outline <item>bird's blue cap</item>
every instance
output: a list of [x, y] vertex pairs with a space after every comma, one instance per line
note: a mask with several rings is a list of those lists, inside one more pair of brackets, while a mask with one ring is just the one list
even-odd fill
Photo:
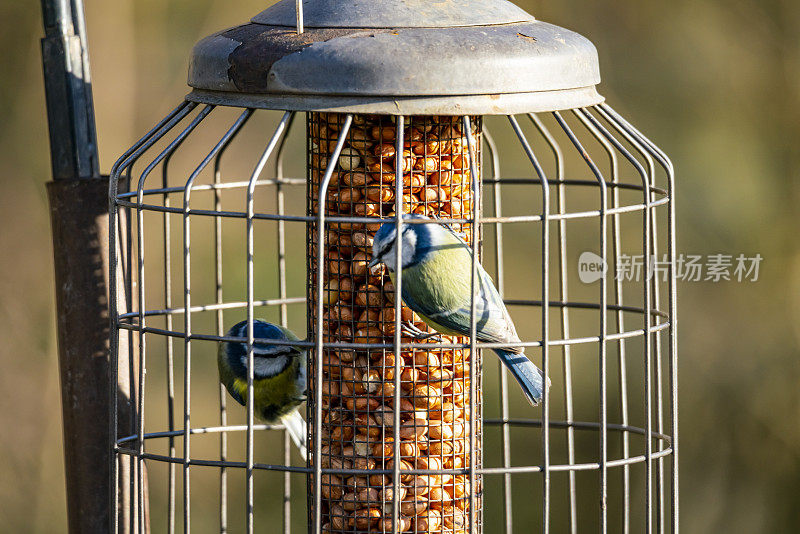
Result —
[[[286, 334], [277, 326], [259, 319], [254, 319], [253, 324], [253, 335], [254, 339], [287, 340]], [[247, 337], [247, 319], [232, 326], [227, 335], [231, 337]], [[227, 350], [233, 356], [239, 356], [246, 355], [247, 351], [247, 346], [245, 342], [240, 343], [228, 343]], [[256, 352], [265, 351], [270, 347], [269, 343], [263, 342], [255, 342], [253, 346]]]
[[[374, 243], [380, 243], [386, 241], [394, 231], [396, 233], [396, 224], [393, 219], [382, 224], [376, 233], [374, 239]], [[429, 221], [432, 219], [416, 214], [403, 214], [403, 221], [412, 220], [425, 220]], [[374, 266], [380, 262], [380, 258], [374, 254], [369, 264], [370, 268]], [[412, 226], [417, 226], [416, 224]]]

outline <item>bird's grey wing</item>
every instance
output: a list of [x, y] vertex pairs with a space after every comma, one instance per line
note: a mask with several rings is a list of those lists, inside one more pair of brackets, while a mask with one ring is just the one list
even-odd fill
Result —
[[[407, 306], [420, 315], [428, 318], [448, 331], [455, 332], [461, 335], [469, 335], [470, 329], [470, 301], [466, 299], [451, 307], [443, 307], [441, 302], [434, 295], [427, 291], [428, 287], [421, 285], [417, 291], [409, 291], [404, 284], [402, 292], [403, 300]], [[482, 304], [479, 298], [476, 314], [479, 331], [481, 327]]]
[[[483, 296], [483, 300], [492, 311], [495, 320], [492, 324], [490, 330], [497, 342], [516, 342], [520, 341], [513, 322], [504, 303], [491, 278], [482, 267], [479, 267], [482, 282], [481, 291]], [[517, 352], [516, 348], [509, 348], [510, 351]]]
[[[477, 339], [484, 342], [499, 343], [511, 343], [519, 341], [515, 328], [504, 304], [486, 271], [479, 264], [478, 269], [478, 287], [476, 291], [476, 314]], [[471, 326], [471, 302], [465, 301], [460, 308], [452, 310], [432, 310], [428, 313], [423, 312], [429, 317], [446, 328], [469, 335]], [[508, 348], [513, 352], [522, 352], [517, 348]]]
[[402, 299], [405, 304], [414, 311], [423, 315], [428, 316], [435, 314], [438, 310], [431, 300], [423, 298], [417, 298], [412, 291], [408, 291], [407, 287], [403, 284], [402, 291]]

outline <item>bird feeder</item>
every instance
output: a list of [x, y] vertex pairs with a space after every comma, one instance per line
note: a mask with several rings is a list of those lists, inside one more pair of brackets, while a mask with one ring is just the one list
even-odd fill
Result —
[[[578, 34], [543, 22], [507, 1], [281, 0], [244, 24], [203, 38], [191, 53], [187, 98], [118, 159], [110, 183], [112, 279], [125, 278], [135, 290], [128, 300], [111, 297], [112, 359], [125, 343], [141, 354], [131, 400], [138, 412], [128, 436], [115, 424], [113, 478], [130, 481], [133, 498], [121, 508], [113, 495], [115, 530], [144, 532], [154, 523], [191, 530], [192, 518], [212, 504], [198, 499], [194, 472], [219, 470], [219, 530], [276, 530], [273, 520], [259, 511], [281, 500], [285, 533], [290, 531], [291, 473], [306, 474], [308, 527], [314, 533], [407, 532], [678, 532], [678, 512], [673, 169], [663, 152], [603, 101], [595, 88], [600, 79], [595, 46]], [[478, 260], [492, 273], [522, 336], [521, 346], [551, 380], [540, 407], [529, 407], [483, 350], [498, 345], [477, 341], [474, 305], [469, 336], [436, 336], [397, 296], [402, 279], [370, 265], [372, 238], [382, 222], [418, 224], [402, 214], [416, 214], [453, 229], [473, 251], [473, 284]], [[244, 425], [230, 424], [224, 389], [219, 395], [218, 424], [208, 424], [194, 390], [216, 383], [216, 377], [193, 372], [220, 341], [245, 343], [251, 370], [254, 343], [268, 340], [226, 338], [228, 325], [272, 314], [286, 327], [289, 307], [304, 305], [308, 339], [296, 344], [308, 350], [308, 462], [294, 465], [287, 447], [281, 464], [257, 462], [256, 443], [281, 427], [259, 424], [249, 402]], [[285, 176], [284, 168], [298, 114], [305, 118], [306, 177]], [[303, 266], [286, 258], [303, 246], [306, 292], [290, 295], [290, 280]], [[285, 486], [256, 491], [255, 477], [261, 472], [285, 472]], [[166, 490], [155, 494], [147, 466], [166, 466]], [[618, 267], [631, 257], [640, 257], [641, 276], [626, 280]], [[291, 191], [305, 192], [304, 212], [286, 211]], [[209, 435], [219, 437], [217, 454], [192, 445]], [[161, 398], [150, 399], [147, 385], [155, 380], [169, 385]], [[267, 128], [252, 117], [279, 113], [276, 125]], [[262, 143], [256, 152], [243, 140], [249, 128]], [[249, 177], [226, 168], [241, 164], [250, 155]], [[232, 506], [241, 506], [243, 526], [228, 518]], [[237, 473], [244, 486], [240, 503], [232, 495]], [[228, 442], [243, 435], [240, 461]], [[290, 227], [300, 227], [306, 243], [289, 239]], [[246, 147], [234, 161], [222, 157], [239, 144]], [[196, 138], [205, 148], [200, 156], [187, 148]], [[501, 164], [517, 161], [514, 175], [501, 172]], [[261, 276], [271, 268], [277, 283], [266, 283]], [[483, 363], [493, 378], [490, 399]], [[234, 238], [242, 250], [229, 255]]]

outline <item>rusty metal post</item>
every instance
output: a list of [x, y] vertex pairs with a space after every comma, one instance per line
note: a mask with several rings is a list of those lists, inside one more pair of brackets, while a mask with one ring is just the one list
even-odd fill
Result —
[[[74, 533], [108, 532], [111, 516], [109, 508], [111, 444], [113, 438], [108, 420], [111, 397], [107, 386], [110, 373], [108, 303], [109, 280], [108, 233], [108, 179], [92, 180], [58, 180], [48, 184], [54, 255], [58, 339], [69, 532]], [[126, 349], [131, 345], [120, 343], [120, 370], [118, 381], [120, 436], [135, 433], [134, 407], [131, 391], [135, 391], [136, 360]], [[120, 502], [127, 502], [130, 484], [120, 477]], [[123, 280], [117, 280], [121, 300], [125, 294]], [[120, 517], [121, 530], [130, 523]], [[120, 512], [129, 510], [127, 505], [120, 505]]]
[[[108, 306], [109, 302], [108, 205], [108, 178], [100, 176], [82, 0], [42, 0], [45, 36], [41, 41], [53, 179], [47, 186], [50, 205], [55, 270], [58, 341], [69, 533], [109, 532], [112, 524], [110, 467], [112, 446], [115, 440], [109, 420], [111, 398], [108, 383], [110, 370]], [[119, 433], [133, 434], [135, 403], [129, 394], [134, 391], [137, 359], [121, 346], [119, 383]], [[128, 510], [129, 484], [119, 477], [120, 510]], [[121, 299], [130, 294], [129, 283], [115, 279]], [[120, 531], [127, 532], [129, 521], [121, 514]]]

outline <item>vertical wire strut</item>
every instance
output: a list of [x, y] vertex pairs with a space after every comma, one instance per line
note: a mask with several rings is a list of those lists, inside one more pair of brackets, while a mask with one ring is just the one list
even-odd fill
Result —
[[[608, 269], [605, 268], [600, 279], [600, 335], [599, 358], [600, 394], [600, 532], [604, 534], [608, 531], [607, 509], [608, 483], [607, 460], [607, 439], [608, 435], [607, 406], [607, 315], [607, 283]], [[574, 146], [588, 166], [598, 182], [601, 196], [600, 217], [600, 243], [602, 264], [607, 267], [607, 188], [604, 177], [571, 129], [559, 112], [554, 112], [553, 115]]]
[[[563, 153], [555, 138], [536, 114], [530, 113], [528, 116], [553, 153], [556, 167], [556, 178], [558, 184], [556, 188], [556, 203], [559, 214], [566, 214], [566, 188], [563, 182], [564, 178], [564, 162]], [[571, 348], [570, 344], [564, 344], [563, 350], [564, 395], [565, 403], [565, 417], [567, 424], [567, 449], [568, 463], [572, 466], [575, 462], [575, 449], [574, 428], [572, 424], [574, 416], [573, 403]], [[562, 302], [568, 302], [567, 258], [566, 221], [563, 217], [559, 219], [557, 228], [559, 275], [559, 297]], [[568, 474], [570, 517], [570, 534], [577, 534], [576, 476], [574, 470], [569, 470]], [[569, 324], [569, 308], [561, 305], [561, 334], [563, 339], [568, 339], [570, 331]]]
[[[285, 301], [287, 296], [286, 273], [286, 257], [285, 224], [283, 217], [285, 213], [285, 196], [283, 188], [283, 160], [285, 153], [286, 142], [295, 119], [294, 113], [290, 118], [285, 132], [278, 145], [275, 162], [276, 192], [276, 210], [279, 217], [277, 224], [278, 266], [278, 279], [280, 306], [279, 305], [281, 327], [288, 328], [288, 310]], [[291, 526], [291, 472], [285, 471], [283, 477], [283, 528], [284, 534], [290, 534]], [[291, 441], [288, 429], [283, 430], [283, 461], [285, 466], [289, 466], [291, 462]]]
[[[656, 269], [658, 258], [657, 214], [654, 208], [651, 213], [650, 232], [652, 263], [649, 278], [652, 294], [651, 298], [654, 310], [661, 310], [660, 303], [661, 303], [658, 273]], [[663, 434], [662, 365], [661, 336], [660, 331], [652, 335], [655, 352], [655, 362], [656, 430], [659, 434]], [[656, 528], [658, 533], [663, 533], [665, 528], [664, 461], [664, 457], [659, 457], [656, 466], [656, 487], [657, 499], [656, 503], [658, 522]], [[623, 136], [646, 161], [651, 188], [656, 187], [655, 167], [653, 159], [636, 140], [623, 132]], [[658, 441], [661, 446], [663, 441], [659, 437]], [[652, 191], [650, 200], [654, 200]]]
[[[648, 278], [647, 282], [650, 286], [652, 305], [655, 310], [660, 310], [660, 295], [658, 273], [655, 267], [658, 260], [657, 214], [654, 208], [650, 215], [651, 220], [650, 224], [651, 258], [647, 258], [648, 264]], [[659, 434], [663, 434], [662, 367], [662, 357], [660, 333], [656, 332], [652, 335], [655, 352], [655, 362], [656, 430]], [[659, 456], [656, 466], [656, 512], [658, 520], [655, 530], [659, 533], [664, 533], [664, 458]], [[624, 131], [620, 132], [629, 144], [643, 157], [647, 164], [647, 171], [651, 187], [656, 187], [655, 174], [655, 167], [653, 159], [643, 148], [639, 142]], [[651, 201], [654, 195], [651, 191]], [[662, 440], [658, 438], [659, 446]]]
[[[164, 270], [164, 305], [167, 310], [172, 308], [172, 284], [171, 275], [172, 267], [171, 244], [171, 230], [170, 213], [164, 212], [162, 218]], [[166, 360], [167, 416], [168, 430], [172, 433], [175, 429], [175, 400], [174, 377], [174, 348], [172, 336], [165, 338], [166, 346]], [[171, 462], [168, 466], [167, 497], [168, 506], [167, 513], [167, 534], [175, 534], [175, 494], [176, 464]], [[165, 160], [162, 167], [162, 186], [165, 190], [169, 184], [169, 163], [173, 152]], [[168, 439], [168, 449], [170, 457], [176, 457], [175, 436], [171, 435]], [[165, 317], [167, 331], [173, 329], [173, 315], [169, 312]], [[164, 207], [170, 207], [171, 203], [169, 193], [165, 192], [162, 197]]]
[[[500, 383], [500, 402], [502, 425], [502, 454], [503, 468], [508, 470], [511, 466], [510, 433], [508, 393], [508, 372], [502, 362], [498, 359], [498, 364]], [[483, 135], [491, 157], [493, 188], [494, 217], [502, 217], [502, 204], [501, 200], [499, 156], [495, 142], [488, 130], [484, 126]], [[505, 293], [502, 223], [498, 222], [494, 225], [495, 233], [495, 261], [497, 268], [497, 277], [498, 293], [503, 300]], [[513, 534], [513, 520], [511, 472], [504, 472], [503, 477], [504, 495], [503, 493], [505, 534]]]
[[469, 368], [470, 380], [470, 407], [469, 430], [470, 448], [469, 481], [470, 516], [469, 520], [471, 533], [480, 531], [480, 525], [476, 530], [476, 504], [477, 490], [475, 469], [476, 457], [476, 420], [478, 412], [476, 408], [477, 385], [476, 376], [476, 367], [480, 359], [478, 355], [479, 351], [477, 347], [477, 301], [475, 292], [478, 275], [478, 242], [481, 206], [480, 187], [476, 165], [475, 150], [471, 133], [471, 125], [469, 116], [464, 115], [462, 119], [462, 133], [466, 136], [469, 159], [471, 184], [473, 191], [473, 196], [471, 236], [472, 240], [471, 247], [472, 251], [471, 282], [470, 340], [470, 364]]
[[[222, 217], [214, 216], [214, 263], [215, 285], [215, 301], [218, 305], [222, 304], [224, 297], [222, 282], [223, 278], [222, 243]], [[221, 534], [227, 533], [228, 528], [227, 513], [227, 468], [223, 466], [219, 472], [219, 525]], [[225, 386], [221, 381], [218, 386], [219, 412], [219, 424], [224, 427], [227, 425], [227, 394]], [[215, 159], [214, 164], [214, 185], [219, 186], [222, 182], [221, 159], [228, 145], [225, 145]], [[226, 333], [224, 325], [224, 313], [221, 307], [215, 312], [215, 326], [217, 335], [221, 336]], [[222, 462], [227, 461], [227, 432], [222, 431], [219, 437], [219, 457]], [[220, 188], [214, 187], [214, 210], [219, 213], [222, 208]]]
[[[170, 238], [171, 226], [168, 213], [164, 212], [163, 216], [165, 277], [164, 276], [165, 305], [168, 310], [172, 305], [171, 291], [172, 287], [170, 274], [171, 272], [171, 261]], [[174, 430], [174, 349], [171, 337], [167, 337], [167, 352], [166, 356], [167, 370], [167, 384], [168, 423], [170, 432]], [[175, 531], [175, 464], [170, 462], [168, 478], [168, 507], [167, 530], [171, 534]], [[182, 138], [172, 150], [167, 151], [162, 164], [162, 185], [165, 190], [169, 183], [169, 166], [172, 158], [186, 138]], [[175, 438], [170, 435], [169, 440], [170, 456], [175, 457]], [[167, 329], [172, 330], [173, 321], [172, 314], [166, 314]], [[163, 192], [164, 207], [170, 207], [170, 201], [168, 192]]]
[[[312, 136], [310, 126], [313, 114], [307, 111], [305, 118], [305, 156], [304, 175], [306, 179], [305, 195], [306, 215], [310, 215], [312, 211], [312, 191], [313, 183], [311, 165], [311, 140]], [[308, 221], [305, 225], [306, 243], [306, 297], [307, 301], [312, 298], [311, 294], [314, 282], [311, 256], [313, 255], [313, 225]], [[321, 399], [317, 398], [315, 404], [307, 400], [306, 405], [307, 437], [307, 443], [312, 444], [312, 437], [309, 432], [315, 433], [319, 431], [318, 427], [309, 428], [312, 422], [317, 420], [312, 412], [312, 404], [316, 414], [316, 405], [320, 403]], [[306, 520], [309, 530], [309, 534], [313, 534], [312, 527], [313, 521], [311, 516], [314, 497], [309, 487], [311, 475], [306, 473]], [[307, 399], [311, 399], [311, 386], [316, 391], [315, 385], [309, 386], [311, 376], [315, 377], [313, 382], [316, 384], [316, 364], [311, 370], [311, 361], [309, 357], [312, 351], [309, 347], [306, 355], [307, 371]], [[306, 315], [306, 338], [310, 340], [317, 330], [313, 322], [313, 315], [307, 308]], [[322, 456], [316, 454], [316, 439], [313, 440], [315, 446], [314, 450], [307, 447], [307, 460], [313, 456], [314, 466]], [[307, 461], [305, 467], [312, 465]], [[316, 245], [322, 246], [323, 242]]]
[[[214, 215], [214, 259], [215, 281], [215, 301], [218, 305], [223, 303], [223, 289], [222, 216]], [[219, 492], [219, 500], [220, 504], [219, 515], [220, 533], [225, 534], [228, 530], [227, 505], [227, 468], [223, 466], [220, 469]], [[219, 186], [222, 182], [221, 160], [239, 131], [226, 139], [214, 159], [214, 185]], [[227, 392], [224, 385], [219, 383], [220, 426], [227, 426]], [[215, 318], [215, 324], [217, 335], [222, 336], [226, 333], [224, 325], [224, 315], [222, 307], [216, 309]], [[227, 432], [223, 431], [220, 435], [220, 460], [224, 462], [227, 458]], [[221, 200], [221, 188], [215, 187], [213, 192], [215, 211], [219, 213], [222, 209]], [[240, 117], [244, 117], [238, 129], [242, 128], [253, 114], [253, 110], [246, 109]]]
[[400, 533], [400, 471], [401, 467], [400, 438], [400, 414], [401, 410], [400, 397], [400, 363], [402, 358], [401, 347], [401, 337], [402, 277], [403, 265], [402, 260], [403, 184], [404, 116], [399, 114], [396, 118], [395, 151], [395, 220], [396, 240], [395, 270], [394, 323], [393, 348], [395, 356], [393, 403], [393, 456], [394, 460], [393, 465], [392, 482], [393, 486], [392, 495], [392, 534]]
[[140, 330], [139, 337], [139, 350], [140, 358], [137, 400], [138, 404], [137, 453], [136, 465], [137, 507], [137, 518], [138, 532], [146, 532], [144, 482], [144, 403], [146, 359], [145, 271], [144, 223], [142, 209], [144, 186], [147, 178], [157, 165], [168, 158], [185, 140], [213, 109], [213, 106], [206, 106], [192, 121], [145, 169], [140, 177], [137, 187], [137, 206], [136, 211], [137, 233], [137, 277], [138, 285], [137, 296], [138, 318]]
[[246, 276], [247, 318], [247, 404], [246, 456], [246, 532], [250, 534], [254, 533], [254, 389], [253, 385], [254, 377], [254, 241], [254, 192], [257, 181], [280, 138], [293, 112], [286, 111], [269, 141], [249, 180], [247, 189], [246, 240], [247, 247], [246, 256], [247, 269]]
[[[118, 278], [119, 256], [125, 243], [118, 243], [117, 236], [119, 228], [117, 197], [119, 189], [119, 182], [123, 172], [130, 169], [141, 156], [145, 152], [166, 134], [198, 105], [196, 103], [184, 102], [176, 107], [153, 128], [141, 138], [114, 163], [111, 170], [109, 184], [109, 255], [110, 259], [109, 272], [109, 291], [110, 309], [109, 318], [111, 335], [110, 340], [110, 368], [109, 385], [112, 401], [109, 407], [109, 417], [112, 427], [112, 454], [110, 460], [110, 484], [113, 489], [110, 493], [110, 528], [116, 533], [119, 529], [119, 487], [118, 483], [119, 469], [118, 446], [116, 441], [119, 433], [119, 420], [118, 415], [119, 393], [117, 388], [119, 371], [119, 335], [117, 282]], [[126, 257], [131, 255], [129, 249]], [[126, 244], [130, 246], [129, 239]]]
[[191, 314], [191, 294], [190, 217], [190, 205], [192, 188], [196, 179], [211, 161], [215, 159], [237, 133], [250, 116], [251, 110], [245, 110], [236, 120], [219, 141], [205, 157], [188, 178], [183, 191], [184, 200], [183, 204], [184, 284], [184, 302], [185, 308], [184, 319], [186, 336], [185, 341], [184, 398], [184, 440], [183, 459], [184, 469], [183, 473], [184, 531], [189, 533], [191, 526], [191, 515], [190, 511], [191, 495], [189, 472], [189, 464], [191, 455], [190, 442], [191, 426], [190, 422], [191, 408]]
[[541, 343], [542, 351], [544, 380], [543, 381], [544, 390], [542, 406], [543, 476], [543, 505], [542, 530], [543, 534], [548, 534], [550, 525], [550, 450], [549, 421], [549, 288], [549, 225], [550, 213], [549, 182], [545, 173], [519, 124], [513, 115], [508, 115], [509, 120], [513, 129], [524, 148], [526, 154], [541, 182], [542, 190], [542, 260], [541, 268], [542, 278], [542, 296], [542, 339]]
[[[608, 157], [611, 171], [611, 184], [618, 184], [618, 164], [617, 155], [611, 143], [601, 135], [599, 131], [586, 117], [588, 110], [573, 110], [573, 113], [582, 123], [603, 148]], [[620, 368], [619, 372], [620, 380], [621, 415], [623, 424], [627, 424], [627, 398], [626, 373], [623, 368], [624, 362], [624, 339], [619, 339], [619, 346]], [[626, 534], [629, 530], [629, 466], [625, 465], [623, 471], [623, 529]], [[612, 251], [613, 265], [616, 265], [620, 239], [618, 234], [619, 224], [619, 214], [615, 213], [611, 220], [612, 232]], [[617, 304], [621, 304], [622, 296], [621, 280], [615, 276], [614, 292]], [[627, 431], [624, 431], [622, 436], [623, 440], [623, 454], [626, 458], [629, 453], [629, 437]], [[619, 190], [616, 186], [612, 188], [613, 206], [617, 207], [619, 199]], [[623, 323], [622, 310], [618, 308], [615, 313], [619, 332]]]
[[[649, 164], [653, 163], [651, 158], [655, 158], [667, 174], [668, 182], [668, 226], [667, 230], [669, 325], [669, 367], [672, 453], [673, 457], [671, 499], [672, 532], [678, 532], [678, 469], [677, 446], [677, 355], [676, 332], [676, 299], [674, 204], [674, 168], [668, 157], [647, 138], [615, 112], [610, 106], [604, 104], [597, 107], [597, 111], [639, 152], [647, 158]], [[652, 174], [654, 169], [650, 168]]]
[[[645, 449], [645, 494], [646, 498], [645, 509], [645, 529], [648, 534], [652, 534], [652, 432], [651, 385], [651, 336], [652, 330], [651, 323], [653, 311], [650, 297], [649, 284], [645, 280], [644, 287], [645, 316], [644, 335], [645, 378], [644, 382], [646, 430]], [[643, 226], [643, 251], [645, 259], [650, 257], [650, 221], [651, 201], [650, 184], [647, 173], [638, 160], [612, 135], [597, 120], [593, 115], [585, 112], [585, 116], [598, 131], [634, 166], [642, 181], [644, 209]]]
[[322, 500], [321, 496], [322, 458], [321, 452], [322, 392], [323, 326], [322, 318], [323, 314], [324, 286], [320, 280], [324, 271], [325, 251], [325, 208], [328, 190], [332, 175], [335, 169], [352, 123], [353, 115], [347, 114], [334, 149], [321, 182], [318, 196], [317, 233], [317, 268], [316, 309], [317, 324], [316, 328], [315, 351], [316, 355], [314, 376], [315, 400], [314, 426], [313, 477], [313, 487], [312, 496], [314, 504], [314, 514], [312, 528], [312, 532], [321, 532], [321, 508]]
[[[673, 528], [673, 533], [677, 533], [679, 529], [679, 497], [678, 420], [677, 316], [676, 261], [675, 199], [674, 168], [670, 159], [654, 144], [640, 132], [628, 123], [621, 119], [625, 129], [629, 129], [659, 163], [667, 174], [668, 184], [667, 194], [669, 199], [668, 208], [668, 234], [669, 280], [668, 285], [669, 299], [669, 361], [672, 449], [673, 459], [671, 497], [671, 509]], [[607, 109], [616, 114], [611, 108], [604, 105]]]
[[136, 479], [138, 507], [136, 511], [138, 532], [146, 532], [144, 482], [144, 461], [143, 457], [145, 445], [144, 434], [144, 405], [146, 358], [146, 353], [145, 276], [145, 242], [144, 219], [142, 211], [144, 185], [147, 177], [163, 159], [166, 173], [166, 166], [170, 157], [202, 119], [198, 116], [195, 120], [172, 141], [146, 168], [140, 177], [137, 188], [137, 203], [136, 214], [137, 236], [137, 300], [138, 322], [141, 329], [139, 335], [139, 350], [140, 360], [137, 390], [137, 437]]
[[[611, 169], [611, 182], [615, 185], [619, 183], [618, 162], [617, 154], [612, 145], [591, 122], [587, 122], [588, 110], [584, 109], [575, 112], [576, 115], [603, 147], [608, 156]], [[620, 416], [623, 425], [627, 426], [628, 422], [627, 389], [627, 378], [625, 344], [625, 339], [618, 339], [620, 403]], [[628, 533], [630, 529], [630, 472], [629, 465], [625, 464], [623, 468], [623, 513], [622, 517], [624, 534]], [[611, 219], [612, 243], [612, 264], [616, 266], [621, 246], [620, 225], [620, 214], [615, 212]], [[615, 312], [618, 332], [624, 331], [624, 317], [620, 307], [623, 303], [622, 281], [620, 277], [615, 276], [614, 291], [616, 304], [618, 308]], [[622, 435], [623, 458], [628, 458], [630, 451], [628, 430], [623, 430]], [[619, 187], [613, 187], [612, 194], [612, 204], [614, 208], [619, 207]]]

